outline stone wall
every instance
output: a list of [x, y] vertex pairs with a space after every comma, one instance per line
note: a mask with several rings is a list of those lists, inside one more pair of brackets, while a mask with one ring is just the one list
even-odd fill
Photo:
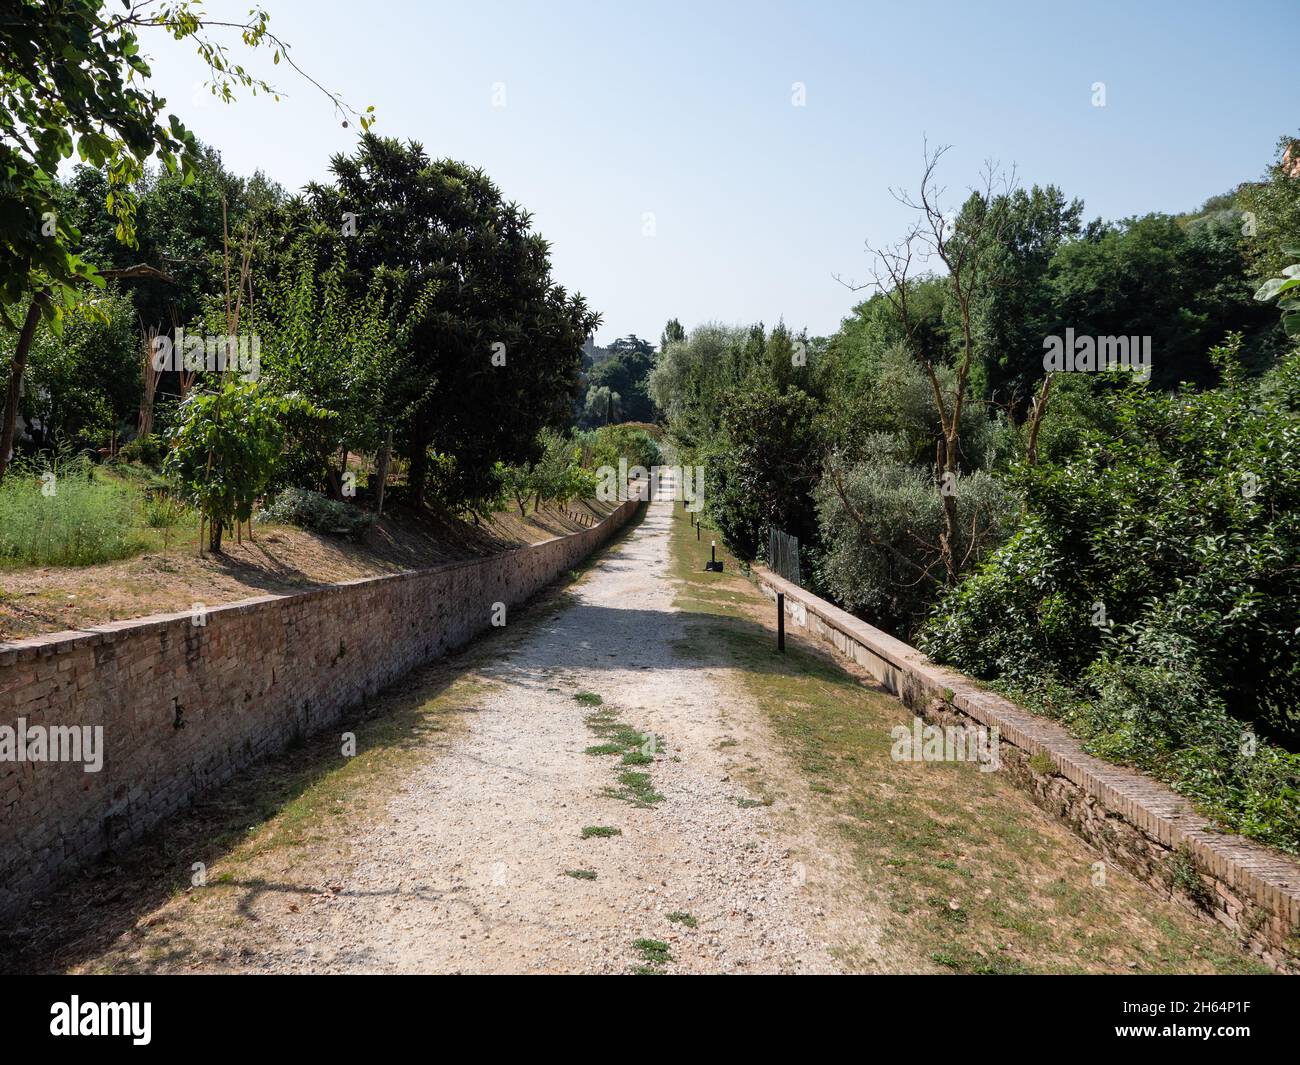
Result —
[[630, 500], [593, 528], [489, 557], [409, 573], [358, 580], [296, 594], [266, 596], [208, 609], [205, 615], [175, 614], [109, 624], [0, 644], [0, 728], [102, 727], [103, 764], [96, 773], [75, 762], [0, 760], [0, 915], [9, 914], [38, 895], [58, 877], [137, 837], [258, 759], [337, 721], [342, 714], [415, 667], [458, 647], [492, 624], [494, 604], [520, 604], [599, 547], [634, 514], [639, 504]]
[[769, 598], [784, 592], [787, 620], [861, 665], [917, 715], [938, 724], [981, 725], [999, 730], [1001, 768], [1043, 808], [1066, 823], [1104, 857], [1206, 919], [1217, 921], [1238, 936], [1244, 947], [1281, 971], [1300, 972], [1300, 862], [1239, 836], [1212, 831], [1184, 797], [1141, 773], [1091, 757], [1065, 728], [985, 689], [964, 675], [936, 666], [920, 652], [757, 565], [753, 576]]

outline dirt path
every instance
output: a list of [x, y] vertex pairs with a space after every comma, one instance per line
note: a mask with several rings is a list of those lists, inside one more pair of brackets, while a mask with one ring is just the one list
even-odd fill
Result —
[[674, 609], [674, 582], [669, 578], [672, 504], [655, 502], [635, 530], [612, 547], [562, 599], [500, 634], [458, 669], [447, 723], [420, 729], [416, 750], [359, 788], [384, 796], [377, 810], [360, 817], [346, 791], [311, 806], [348, 808], [337, 825], [318, 814], [284, 810], [258, 835], [207, 870], [208, 881], [135, 920], [115, 944], [72, 967], [92, 971], [395, 972], [835, 972], [838, 967], [818, 932], [821, 914], [807, 878], [809, 843], [779, 829], [763, 798], [732, 778], [737, 747], [775, 767], [781, 759], [735, 675], [690, 648], [689, 615]]
[[[769, 604], [741, 577], [697, 572], [705, 552], [680, 510], [658, 502], [566, 592], [546, 598], [462, 655], [411, 675], [353, 723], [358, 750], [344, 758], [334, 735], [252, 771], [154, 840], [92, 872], [15, 935], [22, 969], [101, 972], [934, 972], [1194, 972], [1251, 970], [1233, 942], [1116, 870], [1095, 887], [1096, 854], [1004, 780], [965, 764], [910, 765], [890, 760], [890, 727], [911, 718], [903, 707], [813, 646], [772, 651]], [[195, 860], [205, 863], [203, 883], [189, 883]]]
[[[686, 636], [666, 575], [671, 504], [655, 503], [635, 535], [611, 551], [575, 590], [576, 601], [510, 645], [501, 660], [480, 673], [495, 684], [477, 706], [466, 735], [411, 777], [385, 820], [355, 845], [365, 859], [347, 874], [327, 905], [293, 916], [284, 930], [294, 949], [266, 960], [268, 969], [299, 971], [620, 972], [644, 962], [635, 939], [666, 942], [676, 971], [834, 971], [834, 962], [809, 933], [811, 915], [786, 843], [773, 830], [757, 800], [729, 779], [720, 745], [729, 735], [721, 713], [738, 699], [724, 678], [700, 669], [672, 646]], [[651, 762], [624, 770], [620, 754], [584, 754], [603, 740], [584, 722], [594, 714], [642, 733], [634, 758], [650, 732], [661, 738]], [[622, 772], [645, 772], [662, 800], [643, 805], [608, 795]], [[581, 835], [590, 827], [619, 829], [620, 835]], [[688, 915], [696, 927], [669, 920], [668, 914]]]

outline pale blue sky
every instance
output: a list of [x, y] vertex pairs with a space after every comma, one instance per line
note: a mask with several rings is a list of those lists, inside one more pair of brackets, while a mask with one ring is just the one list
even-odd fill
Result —
[[[1292, 2], [1010, 3], [803, 3], [477, 2], [263, 0], [300, 65], [355, 105], [377, 107], [377, 133], [419, 140], [432, 155], [459, 158], [483, 167], [553, 244], [554, 276], [604, 314], [601, 342], [632, 331], [657, 341], [665, 319], [776, 322], [829, 334], [858, 299], [831, 276], [865, 278], [864, 237], [881, 244], [900, 235], [907, 215], [887, 194], [889, 185], [915, 185], [924, 138], [954, 145], [941, 174], [956, 199], [988, 156], [1016, 166], [1023, 184], [1054, 182], [1085, 200], [1087, 217], [1184, 210], [1264, 171], [1278, 135], [1296, 129], [1293, 49], [1299, 8]], [[321, 96], [267, 56], [254, 67], [291, 95], [278, 104], [260, 97], [225, 107], [195, 91], [204, 73], [187, 45], [152, 37], [155, 83], [177, 113], [239, 173], [261, 168], [290, 189], [326, 176], [327, 157], [355, 143]], [[248, 1], [208, 0], [211, 17], [242, 17]], [[794, 82], [806, 84], [806, 107], [791, 106]], [[1106, 107], [1092, 106], [1092, 84], [1106, 84]], [[495, 84], [504, 85], [505, 107], [492, 106]], [[654, 237], [642, 236], [645, 213], [654, 214]]]

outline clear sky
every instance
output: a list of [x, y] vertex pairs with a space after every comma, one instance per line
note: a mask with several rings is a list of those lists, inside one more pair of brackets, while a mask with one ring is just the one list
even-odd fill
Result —
[[[908, 217], [886, 190], [917, 183], [924, 139], [953, 146], [941, 174], [955, 204], [987, 156], [1016, 167], [1023, 184], [1052, 182], [1085, 201], [1085, 217], [1186, 210], [1264, 171], [1279, 135], [1296, 130], [1294, 41], [1300, 14], [1296, 0], [1233, 2], [892, 2], [524, 2], [520, 0], [262, 0], [298, 64], [356, 106], [376, 105], [379, 133], [420, 141], [431, 155], [460, 158], [484, 168], [552, 243], [555, 278], [605, 315], [599, 341], [634, 332], [657, 341], [665, 321], [776, 322], [827, 335], [859, 299], [832, 277], [866, 278], [865, 237], [879, 244], [899, 237]], [[201, 138], [213, 144], [236, 173], [260, 168], [291, 190], [327, 175], [328, 157], [353, 146], [357, 129], [343, 129], [325, 99], [268, 55], [249, 65], [288, 94], [279, 104], [259, 96], [224, 106], [198, 92], [204, 72], [190, 47], [158, 35], [145, 39], [159, 92]], [[249, 0], [210, 0], [204, 7], [213, 18], [246, 16]], [[1092, 105], [1095, 82], [1105, 83], [1105, 107]], [[806, 106], [793, 106], [795, 82], [806, 86]]]

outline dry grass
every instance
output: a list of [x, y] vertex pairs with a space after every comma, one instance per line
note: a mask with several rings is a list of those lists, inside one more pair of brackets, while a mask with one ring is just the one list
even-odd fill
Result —
[[[1104, 888], [1093, 885], [1093, 864], [1101, 857], [997, 772], [983, 773], [972, 763], [896, 763], [890, 759], [891, 727], [910, 724], [913, 716], [897, 700], [849, 672], [848, 664], [787, 630], [787, 654], [775, 652], [775, 607], [741, 575], [729, 555], [724, 575], [701, 573], [703, 557], [687, 518], [679, 510], [674, 527], [674, 574], [684, 581], [677, 605], [698, 615], [690, 640], [692, 647], [713, 647], [719, 664], [736, 668], [799, 768], [796, 780], [777, 780], [764, 765], [750, 766], [756, 792], [779, 794], [829, 842], [850, 849], [857, 901], [838, 898], [835, 903], [888, 913], [885, 940], [928, 960], [931, 970], [972, 973], [1191, 973], [1264, 971], [1226, 933], [1196, 919], [1152, 889], [1109, 867]], [[842, 957], [852, 967], [865, 966], [868, 959]]]
[[516, 511], [495, 514], [491, 522], [479, 526], [432, 515], [386, 514], [361, 544], [288, 526], [257, 526], [254, 543], [228, 538], [222, 555], [198, 557], [196, 528], [172, 530], [170, 546], [163, 551], [161, 532], [147, 531], [157, 542], [152, 551], [119, 561], [86, 567], [34, 567], [0, 570], [0, 641], [119, 620], [190, 610], [196, 601], [209, 607], [266, 594], [282, 594], [343, 581], [427, 567], [495, 553], [580, 530], [603, 518], [614, 506], [593, 501], [560, 507], [546, 505], [522, 519]]

